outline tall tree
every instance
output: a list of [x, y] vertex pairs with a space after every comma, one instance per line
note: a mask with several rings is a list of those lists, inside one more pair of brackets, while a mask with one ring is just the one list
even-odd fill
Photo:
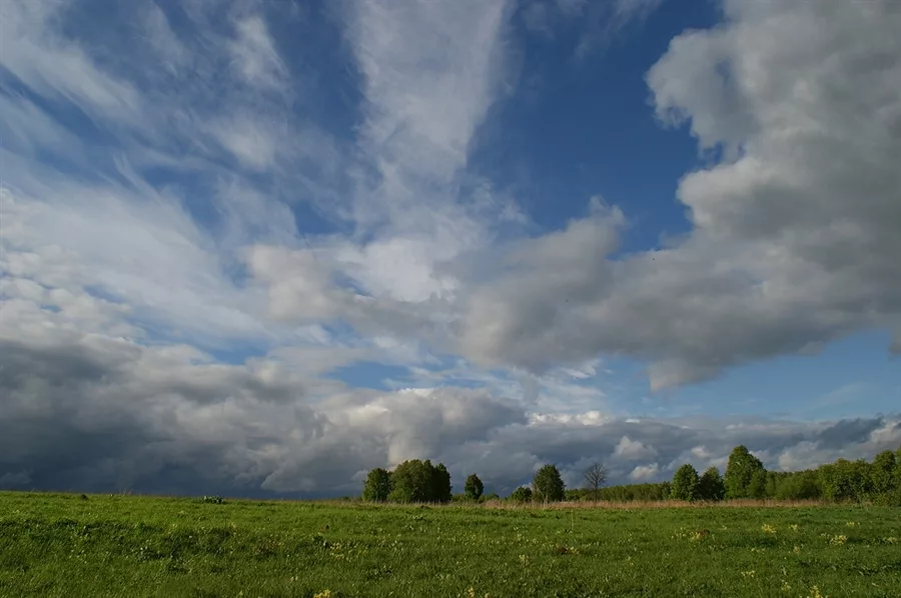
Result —
[[558, 468], [552, 464], [547, 464], [540, 468], [533, 478], [532, 486], [533, 490], [533, 499], [538, 501], [547, 502], [553, 502], [562, 501], [565, 497], [565, 486]]
[[592, 500], [597, 501], [600, 499], [600, 489], [606, 484], [607, 473], [606, 469], [600, 462], [594, 462], [583, 472], [583, 476], [585, 487], [591, 494]]
[[478, 476], [474, 473], [467, 477], [465, 482], [464, 493], [467, 499], [477, 500], [482, 496], [484, 489], [484, 485]]
[[432, 469], [432, 485], [433, 487], [431, 499], [437, 502], [449, 502], [452, 497], [452, 493], [451, 476], [443, 463], [440, 463]]
[[711, 466], [700, 476], [698, 487], [698, 498], [701, 500], [714, 501], [718, 501], [723, 499], [725, 495], [725, 485], [717, 467]]
[[697, 470], [691, 464], [684, 464], [677, 469], [674, 476], [671, 488], [671, 498], [678, 500], [691, 501], [697, 499], [697, 494], [699, 482], [699, 478]]
[[370, 471], [364, 484], [364, 488], [362, 497], [364, 501], [377, 502], [384, 502], [388, 500], [388, 497], [392, 490], [391, 475], [386, 469], [380, 468], [376, 468]]
[[742, 498], [749, 497], [749, 488], [755, 472], [765, 471], [762, 462], [756, 457], [742, 444], [734, 448], [729, 457], [724, 480], [727, 498]]

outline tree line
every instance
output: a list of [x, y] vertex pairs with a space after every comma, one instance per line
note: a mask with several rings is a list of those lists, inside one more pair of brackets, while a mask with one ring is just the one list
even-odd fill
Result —
[[[403, 462], [392, 471], [381, 468], [376, 468], [370, 471], [364, 483], [362, 499], [369, 502], [426, 503], [443, 503], [453, 501], [479, 501], [501, 499], [497, 494], [484, 495], [484, 484], [476, 474], [469, 475], [465, 481], [464, 492], [458, 495], [452, 494], [451, 476], [442, 462], [434, 466], [430, 460], [421, 461], [417, 459]], [[565, 500], [565, 486], [558, 468], [552, 464], [547, 464], [539, 469], [534, 476], [531, 487], [525, 486], [516, 489], [508, 499], [519, 501], [535, 501], [550, 502]]]
[[[547, 463], [536, 472], [530, 485], [517, 487], [505, 500], [513, 502], [546, 502], [591, 500], [598, 501], [650, 501], [672, 499], [690, 501], [718, 501], [728, 499], [823, 500], [841, 502], [852, 501], [901, 506], [901, 447], [895, 452], [887, 450], [876, 455], [873, 461], [840, 459], [814, 469], [792, 472], [767, 471], [762, 462], [743, 445], [738, 445], [730, 454], [724, 474], [716, 467], [711, 467], [700, 473], [690, 464], [683, 464], [676, 471], [671, 481], [606, 487], [607, 469], [596, 461], [583, 471], [583, 484], [581, 488], [567, 490], [557, 465]], [[364, 484], [362, 500], [372, 502], [435, 502], [500, 500], [500, 495], [484, 493], [484, 485], [478, 475], [470, 474], [466, 480], [463, 493], [453, 495], [450, 475], [444, 464], [433, 465], [430, 461], [410, 460], [400, 464], [392, 471], [381, 468], [371, 470]]]
[[741, 444], [734, 448], [730, 455], [724, 475], [715, 467], [710, 467], [701, 474], [690, 464], [684, 464], [677, 469], [671, 481], [606, 487], [594, 494], [585, 489], [567, 491], [567, 500], [590, 500], [617, 501], [648, 501], [672, 499], [691, 501], [715, 501], [731, 499], [821, 500], [839, 502], [872, 502], [877, 504], [901, 506], [901, 447], [895, 452], [887, 450], [876, 455], [872, 462], [861, 459], [854, 461], [843, 459], [822, 465], [817, 468], [791, 472], [768, 471], [760, 460]]

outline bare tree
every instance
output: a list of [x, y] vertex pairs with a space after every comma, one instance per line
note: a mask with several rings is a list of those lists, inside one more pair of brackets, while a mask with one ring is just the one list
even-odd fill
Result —
[[585, 487], [592, 492], [592, 496], [595, 501], [599, 500], [599, 489], [606, 484], [607, 470], [600, 462], [593, 462], [583, 473]]

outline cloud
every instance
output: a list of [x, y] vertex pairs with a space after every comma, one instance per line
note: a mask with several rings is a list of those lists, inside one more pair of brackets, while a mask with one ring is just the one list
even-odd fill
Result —
[[[648, 372], [654, 390], [712, 378], [727, 367], [788, 353], [807, 353], [856, 331], [880, 327], [893, 333], [893, 351], [900, 345], [901, 271], [893, 257], [901, 251], [894, 224], [901, 218], [901, 182], [891, 157], [899, 152], [901, 101], [891, 90], [901, 71], [901, 47], [894, 33], [901, 17], [887, 2], [833, 5], [725, 2], [727, 21], [720, 28], [682, 33], [647, 75], [659, 117], [670, 123], [688, 122], [702, 148], [722, 148], [723, 159], [683, 177], [677, 195], [688, 209], [693, 228], [689, 235], [660, 249], [613, 259], [618, 219], [593, 215], [551, 235], [559, 260], [548, 259], [544, 239], [531, 240], [517, 253], [525, 258], [470, 293], [460, 339], [464, 353], [482, 363], [509, 363], [539, 371], [559, 360], [580, 360], [601, 353], [618, 353], [651, 360]], [[585, 239], [604, 239], [591, 248]]]
[[646, 482], [657, 478], [659, 473], [659, 465], [656, 463], [652, 463], [648, 465], [641, 465], [637, 466], [629, 473], [628, 477], [630, 481], [638, 483]]
[[[629, 214], [597, 197], [561, 230], [539, 234], [515, 201], [470, 165], [487, 119], [517, 73], [509, 52], [511, 4], [498, 1], [393, 4], [359, 0], [335, 10], [360, 89], [348, 116], [321, 109], [336, 103], [296, 66], [304, 61], [274, 36], [282, 4], [191, 2], [177, 15], [152, 1], [129, 4], [125, 18], [137, 26], [105, 26], [103, 36], [75, 35], [87, 18], [77, 2], [7, 2], [0, 25], [0, 132], [4, 137], [0, 266], [0, 487], [309, 496], [357, 493], [366, 470], [416, 457], [445, 461], [458, 482], [476, 470], [492, 490], [507, 493], [551, 461], [574, 483], [591, 460], [607, 464], [611, 482], [666, 479], [680, 462], [721, 466], [734, 444], [745, 443], [772, 467], [806, 467], [844, 455], [865, 457], [899, 443], [897, 416], [826, 422], [631, 419], [609, 410], [599, 354], [647, 359], [653, 389], [701, 380], [748, 361], [816, 348], [853, 331], [880, 326], [901, 333], [897, 234], [899, 174], [890, 159], [898, 153], [898, 15], [884, 3], [836, 5], [729, 2], [724, 26], [680, 35], [648, 75], [657, 117], [667, 125], [687, 124], [711, 162], [680, 181], [679, 196], [691, 217], [692, 233], [655, 251], [618, 255]], [[387, 390], [357, 386], [339, 370], [362, 361], [405, 368]], [[656, 2], [607, 4], [622, 23], [640, 21]], [[593, 3], [558, 2], [550, 14], [570, 18], [596, 10]], [[354, 126], [332, 132], [344, 116]]]
[[623, 436], [613, 452], [615, 456], [625, 460], [640, 460], [654, 457], [657, 453], [653, 446], [646, 445], [642, 442], [630, 440], [627, 436]]

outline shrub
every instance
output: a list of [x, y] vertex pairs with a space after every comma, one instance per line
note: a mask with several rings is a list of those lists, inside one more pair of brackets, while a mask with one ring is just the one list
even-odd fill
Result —
[[509, 500], [522, 503], [531, 501], [533, 497], [533, 493], [531, 489], [527, 486], [520, 486], [511, 493]]

